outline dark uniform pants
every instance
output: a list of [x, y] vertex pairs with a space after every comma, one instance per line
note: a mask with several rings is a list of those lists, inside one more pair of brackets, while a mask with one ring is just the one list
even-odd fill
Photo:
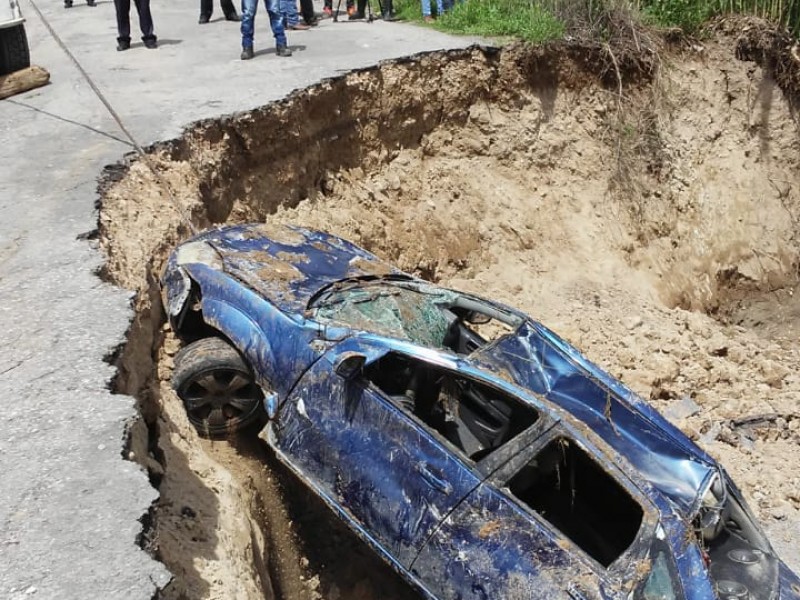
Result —
[[[130, 41], [130, 8], [131, 0], [114, 0], [116, 11], [118, 31], [118, 41]], [[152, 18], [150, 10], [150, 0], [133, 0], [139, 16], [139, 22], [143, 40], [155, 40], [154, 30]]]
[[[226, 18], [236, 15], [236, 10], [232, 0], [220, 0], [220, 6]], [[213, 0], [201, 0], [200, 7], [200, 13], [201, 17], [206, 17], [210, 18], [213, 12]]]

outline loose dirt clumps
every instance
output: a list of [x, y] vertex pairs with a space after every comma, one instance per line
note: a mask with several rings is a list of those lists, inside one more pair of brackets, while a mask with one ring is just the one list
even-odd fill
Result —
[[[336, 524], [256, 440], [205, 442], [192, 430], [168, 382], [178, 343], [165, 326], [156, 282], [167, 252], [191, 232], [183, 213], [198, 227], [240, 222], [291, 223], [326, 230], [353, 241], [418, 276], [510, 303], [541, 319], [650, 401], [728, 468], [758, 514], [774, 532], [800, 530], [800, 358], [796, 344], [800, 312], [796, 296], [800, 258], [800, 133], [770, 68], [734, 58], [742, 39], [721, 31], [716, 39], [690, 44], [643, 64], [617, 56], [612, 70], [607, 49], [565, 45], [472, 49], [415, 56], [335, 78], [249, 113], [195, 124], [179, 139], [152, 147], [148, 161], [132, 160], [105, 182], [100, 218], [101, 238], [109, 256], [107, 274], [121, 285], [138, 290], [136, 319], [119, 365], [118, 389], [139, 397], [143, 420], [131, 428], [130, 455], [148, 469], [161, 495], [143, 539], [176, 575], [163, 598], [413, 598], [396, 577]], [[799, 569], [796, 533], [772, 536], [787, 560]]]

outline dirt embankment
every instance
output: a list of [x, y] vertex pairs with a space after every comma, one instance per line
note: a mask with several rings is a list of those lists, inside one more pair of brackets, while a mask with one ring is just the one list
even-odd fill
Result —
[[[200, 226], [249, 221], [288, 222], [326, 230], [352, 240], [417, 275], [517, 305], [555, 329], [653, 403], [727, 467], [759, 515], [774, 531], [800, 529], [800, 359], [796, 342], [800, 324], [800, 301], [796, 300], [800, 259], [800, 136], [792, 107], [776, 84], [770, 64], [738, 61], [759, 42], [721, 32], [718, 38], [662, 51], [660, 62], [639, 63], [586, 47], [479, 49], [414, 57], [330, 80], [251, 113], [195, 124], [181, 139], [155, 147], [150, 157], [162, 182], [139, 160], [113, 172], [106, 183], [100, 218], [101, 238], [109, 256], [108, 275], [123, 286], [139, 290], [136, 320], [120, 364], [117, 388], [139, 397], [143, 418], [131, 431], [130, 456], [147, 467], [161, 494], [142, 539], [176, 574], [163, 598], [401, 598], [413, 596], [331, 520], [258, 444], [199, 441], [167, 383], [177, 342], [164, 327], [155, 282], [167, 251], [189, 233], [175, 202]], [[777, 537], [777, 544], [798, 569], [797, 539]]]

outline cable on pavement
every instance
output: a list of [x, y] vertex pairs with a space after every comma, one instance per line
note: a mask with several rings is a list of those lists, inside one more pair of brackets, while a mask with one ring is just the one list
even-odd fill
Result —
[[150, 156], [146, 153], [124, 124], [121, 118], [91, 77], [61, 39], [33, 0], [29, 0], [31, 5], [50, 34], [59, 46], [76, 67], [117, 124], [123, 133], [151, 171], [159, 184], [166, 192], [171, 203], [192, 233], [197, 234], [198, 230], [176, 198], [169, 184], [160, 174], [153, 163]]

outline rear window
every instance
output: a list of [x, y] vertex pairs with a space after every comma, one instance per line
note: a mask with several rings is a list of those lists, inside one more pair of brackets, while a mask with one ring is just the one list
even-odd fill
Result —
[[621, 485], [578, 445], [566, 437], [558, 437], [549, 443], [508, 482], [508, 487], [514, 496], [533, 510], [581, 548], [605, 568], [618, 558], [633, 542], [642, 524], [643, 510]]

